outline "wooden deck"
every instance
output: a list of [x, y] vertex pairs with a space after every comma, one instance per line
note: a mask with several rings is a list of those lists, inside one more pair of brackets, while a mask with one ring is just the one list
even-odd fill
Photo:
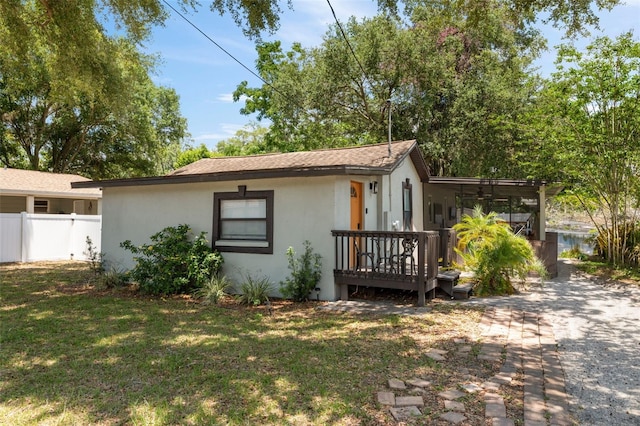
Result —
[[433, 297], [437, 286], [438, 262], [440, 255], [440, 233], [432, 231], [411, 232], [373, 231], [347, 231], [333, 230], [332, 234], [335, 240], [335, 262], [334, 275], [335, 283], [341, 287], [341, 300], [348, 300], [348, 289], [349, 285], [394, 289], [418, 291], [418, 306], [424, 306], [427, 296]]

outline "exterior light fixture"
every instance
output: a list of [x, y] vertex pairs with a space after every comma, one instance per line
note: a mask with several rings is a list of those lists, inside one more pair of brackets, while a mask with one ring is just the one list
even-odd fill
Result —
[[377, 181], [373, 181], [369, 183], [370, 189], [370, 190], [373, 194], [377, 194], [378, 192], [378, 183]]

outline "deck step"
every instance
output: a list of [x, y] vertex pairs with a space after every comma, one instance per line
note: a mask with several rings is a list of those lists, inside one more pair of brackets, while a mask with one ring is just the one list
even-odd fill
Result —
[[458, 285], [453, 288], [453, 298], [457, 300], [467, 299], [471, 296], [473, 288], [471, 284], [460, 284], [462, 285]]
[[437, 276], [437, 286], [450, 297], [454, 297], [454, 293], [453, 291], [458, 282], [460, 276], [460, 272], [455, 270], [448, 270], [440, 272]]

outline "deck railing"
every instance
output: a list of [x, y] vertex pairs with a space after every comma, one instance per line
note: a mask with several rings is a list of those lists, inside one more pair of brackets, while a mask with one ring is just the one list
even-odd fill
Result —
[[348, 299], [348, 286], [352, 285], [411, 290], [418, 291], [418, 305], [424, 305], [426, 292], [434, 291], [437, 279], [440, 244], [440, 237], [438, 232], [426, 231], [414, 232], [372, 231], [347, 231], [335, 230], [331, 232], [335, 239], [335, 262], [334, 275], [336, 283], [341, 286], [341, 299]]

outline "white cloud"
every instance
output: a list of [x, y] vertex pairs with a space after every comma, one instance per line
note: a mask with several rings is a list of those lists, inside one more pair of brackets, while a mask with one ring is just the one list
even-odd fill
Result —
[[[209, 100], [204, 102], [210, 104], [229, 103], [235, 103], [233, 99], [233, 94], [231, 93], [221, 93], [214, 99], [216, 100]], [[242, 95], [237, 103], [243, 103], [246, 101], [247, 97], [243, 95]]]
[[220, 131], [216, 132], [208, 133], [202, 133], [198, 135], [193, 137], [193, 140], [198, 143], [196, 144], [205, 143], [209, 149], [213, 149], [217, 143], [221, 140], [229, 138], [235, 135], [237, 131], [241, 129], [245, 126], [244, 124], [230, 123], [220, 123]]
[[216, 99], [218, 101], [229, 103], [227, 102], [233, 102], [233, 94], [231, 93], [222, 93], [221, 95], [220, 93]]
[[217, 96], [216, 101], [226, 103], [230, 103], [234, 102], [232, 93], [222, 93]]

